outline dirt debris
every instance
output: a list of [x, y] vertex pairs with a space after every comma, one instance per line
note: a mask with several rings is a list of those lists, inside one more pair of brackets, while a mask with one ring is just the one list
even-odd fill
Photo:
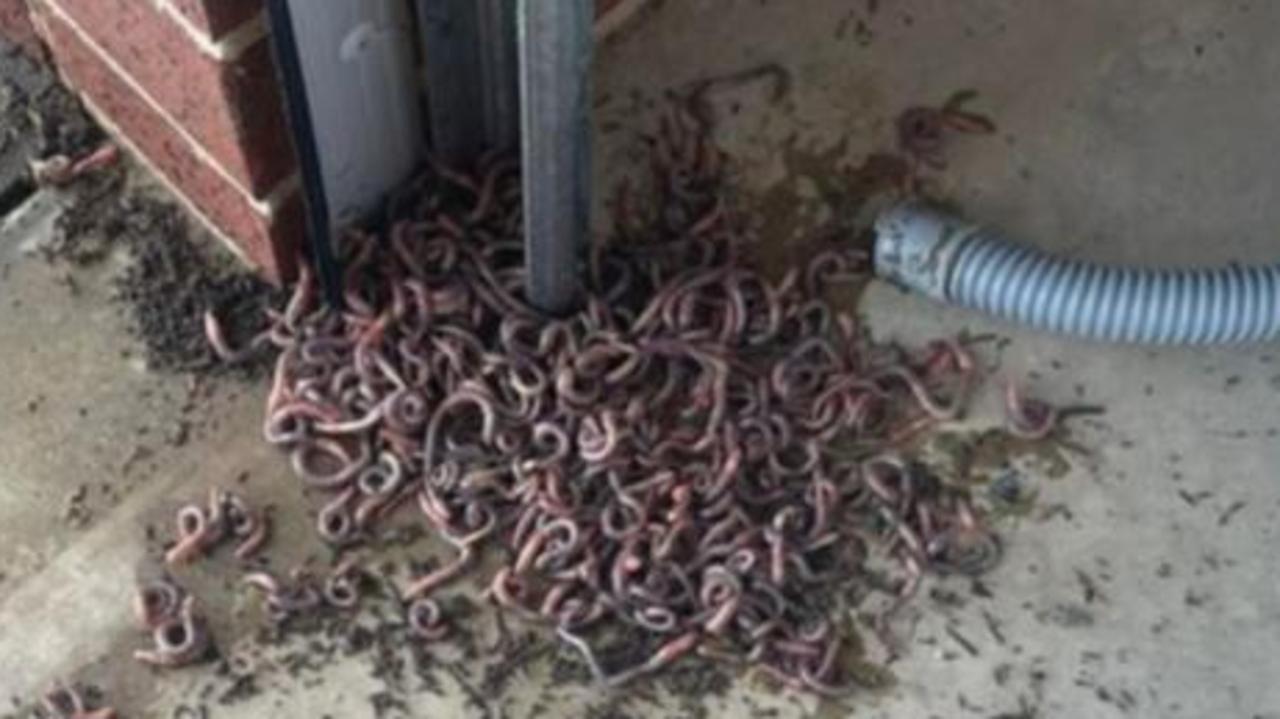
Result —
[[144, 346], [149, 367], [159, 370], [208, 374], [229, 373], [256, 377], [266, 370], [269, 358], [265, 354], [236, 365], [228, 365], [217, 360], [204, 336], [202, 316], [209, 309], [217, 313], [230, 342], [237, 347], [265, 327], [264, 308], [279, 301], [276, 290], [262, 280], [213, 256], [206, 248], [211, 242], [197, 243], [187, 218], [174, 204], [139, 193], [110, 198], [97, 219], [129, 247], [132, 261], [116, 281], [116, 296], [130, 317], [133, 331]]
[[[56, 191], [66, 207], [56, 223], [54, 237], [37, 251], [49, 262], [65, 266], [64, 283], [72, 294], [80, 288], [74, 273], [122, 256], [126, 263], [115, 284], [115, 296], [143, 347], [148, 367], [157, 371], [256, 376], [266, 367], [266, 356], [230, 367], [217, 361], [204, 338], [202, 315], [208, 309], [217, 312], [230, 343], [242, 343], [266, 325], [262, 310], [279, 299], [273, 288], [217, 250], [215, 241], [188, 219], [187, 215], [164, 193], [139, 181], [142, 175], [118, 162], [109, 162], [67, 178], [66, 186]], [[0, 41], [0, 216], [21, 204], [39, 188], [31, 168], [54, 163], [74, 163], [97, 154], [118, 155], [72, 93], [58, 83], [55, 76]]]
[[53, 241], [41, 250], [47, 261], [82, 269], [95, 266], [120, 252], [126, 263], [114, 280], [114, 297], [130, 321], [131, 330], [142, 345], [147, 366], [155, 371], [260, 377], [269, 363], [266, 353], [231, 366], [218, 360], [205, 339], [202, 317], [206, 310], [213, 310], [221, 320], [228, 340], [237, 346], [265, 328], [265, 308], [279, 301], [279, 291], [215, 251], [215, 243], [171, 200], [152, 188], [134, 186], [126, 171], [113, 169], [81, 179], [72, 189], [76, 199], [58, 220]]
[[74, 96], [57, 82], [53, 74], [24, 55], [13, 46], [0, 39], [0, 216], [18, 206], [37, 189], [31, 163], [58, 157], [79, 158], [101, 144], [105, 136], [83, 112]]

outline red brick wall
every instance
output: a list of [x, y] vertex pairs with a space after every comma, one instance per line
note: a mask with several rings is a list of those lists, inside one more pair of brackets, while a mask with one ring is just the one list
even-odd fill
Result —
[[200, 218], [244, 257], [273, 279], [289, 277], [302, 228], [301, 198], [283, 107], [274, 72], [261, 0], [29, 0], [36, 27], [49, 46], [61, 74], [80, 93], [89, 109], [171, 187]]
[[[31, 27], [23, 5], [29, 5], [35, 28], [47, 43], [60, 72], [104, 125], [159, 175], [207, 225], [271, 279], [289, 278], [304, 224], [300, 189], [268, 40], [263, 0], [0, 0], [0, 33], [32, 41]], [[596, 0], [604, 30], [648, 0]]]
[[38, 38], [35, 33], [29, 17], [26, 0], [0, 0], [0, 37], [23, 48], [29, 54], [34, 57], [41, 57], [42, 51]]

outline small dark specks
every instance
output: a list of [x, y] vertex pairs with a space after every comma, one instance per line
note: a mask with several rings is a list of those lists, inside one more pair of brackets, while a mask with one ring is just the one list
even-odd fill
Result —
[[1184, 603], [1187, 607], [1194, 608], [1203, 607], [1210, 598], [1210, 595], [1190, 589], [1187, 589], [1184, 595]]
[[1001, 627], [999, 620], [990, 612], [984, 609], [982, 613], [983, 618], [988, 630], [995, 641], [1002, 646], [1006, 644], [1006, 638]]
[[949, 624], [946, 628], [947, 634], [971, 656], [974, 657], [979, 657], [979, 651], [977, 647], [954, 626]]
[[1144, 392], [1145, 396], [1149, 397], [1153, 396], [1155, 391], [1154, 386], [1150, 384], [1146, 384], [1144, 387]]
[[838, 22], [835, 31], [835, 39], [842, 39], [847, 33], [848, 27], [850, 23], [851, 17], [847, 15]]
[[1178, 495], [1185, 503], [1192, 507], [1198, 506], [1200, 502], [1213, 496], [1212, 491], [1203, 490], [1195, 492], [1190, 492], [1186, 490], [1179, 490]]
[[1156, 576], [1162, 579], [1167, 579], [1171, 577], [1173, 573], [1173, 566], [1168, 562], [1161, 562], [1156, 571]]
[[1175, 482], [1179, 482], [1183, 480], [1185, 476], [1181, 471], [1175, 471], [1170, 473], [1170, 479]]
[[1239, 375], [1231, 375], [1224, 380], [1224, 389], [1229, 390], [1241, 384], [1243, 378]]
[[1249, 431], [1244, 429], [1235, 429], [1237, 430], [1221, 431], [1210, 431], [1209, 434], [1217, 437], [1229, 439], [1247, 439], [1250, 435]]
[[1272, 376], [1269, 380], [1269, 384], [1274, 391], [1280, 391], [1280, 373]]
[[1263, 354], [1259, 356], [1258, 361], [1262, 364], [1270, 364], [1274, 361], [1274, 357], [1269, 354]]
[[1265, 436], [1268, 438], [1274, 438], [1280, 435], [1280, 428], [1273, 427], [1269, 428], [1265, 431]]
[[1132, 440], [1124, 439], [1119, 442], [1119, 446], [1123, 449], [1133, 449], [1136, 445]]
[[1077, 398], [1082, 398], [1086, 396], [1087, 391], [1085, 386], [1080, 383], [1076, 383], [1073, 388]]
[[875, 37], [874, 33], [864, 20], [859, 19], [855, 24], [854, 29], [854, 37], [859, 46], [863, 47], [867, 47], [871, 44]]
[[1218, 518], [1218, 527], [1226, 527], [1238, 513], [1246, 507], [1248, 503], [1238, 500], [1228, 506]]
[[1074, 628], [1092, 626], [1095, 620], [1092, 613], [1080, 606], [1071, 604], [1060, 604], [1050, 610], [1037, 612], [1036, 619], [1043, 623], [1048, 623], [1067, 628]]
[[1194, 54], [1198, 57], [1202, 56], [1204, 53], [1204, 46], [1200, 44], [1196, 44], [1193, 49]]
[[980, 713], [983, 711], [982, 707], [974, 704], [962, 693], [957, 693], [957, 705], [963, 710], [973, 713]]
[[1075, 573], [1078, 582], [1081, 586], [1084, 600], [1086, 604], [1091, 604], [1097, 601], [1105, 601], [1105, 597], [1098, 588], [1096, 583], [1090, 575], [1082, 570], [1076, 568]]

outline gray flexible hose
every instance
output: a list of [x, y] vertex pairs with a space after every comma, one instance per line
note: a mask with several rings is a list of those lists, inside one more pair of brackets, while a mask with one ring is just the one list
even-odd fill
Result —
[[1280, 265], [1243, 267], [1234, 265], [1211, 269], [1144, 269], [1106, 266], [1055, 257], [1010, 242], [985, 229], [916, 202], [906, 202], [887, 209], [876, 221], [875, 263], [877, 274], [898, 284], [944, 302], [979, 310], [1038, 329], [1104, 341], [1166, 345], [1203, 345], [1270, 341], [1280, 336]]

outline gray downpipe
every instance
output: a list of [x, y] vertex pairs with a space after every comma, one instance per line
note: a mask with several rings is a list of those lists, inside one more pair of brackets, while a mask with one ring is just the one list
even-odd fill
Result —
[[1102, 265], [1056, 257], [1009, 242], [993, 232], [916, 202], [907, 202], [890, 207], [876, 221], [875, 268], [879, 276], [940, 301], [985, 312], [1041, 330], [1104, 341], [1164, 345], [1199, 345], [1262, 342], [1280, 337], [1280, 265], [1250, 266], [1229, 265], [1210, 269], [1145, 269]]

